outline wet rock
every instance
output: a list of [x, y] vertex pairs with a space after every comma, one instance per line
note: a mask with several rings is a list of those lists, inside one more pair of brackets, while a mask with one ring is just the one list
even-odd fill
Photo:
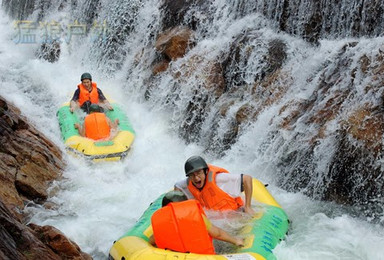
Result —
[[2, 1], [2, 6], [4, 6], [7, 13], [16, 19], [23, 20], [27, 18], [33, 12], [35, 5], [35, 1], [27, 0], [14, 1], [10, 0], [6, 0]]
[[208, 8], [211, 2], [212, 1], [194, 0], [179, 0], [175, 1], [171, 0], [164, 0], [162, 6], [159, 8], [163, 11], [162, 19], [163, 30], [178, 26], [186, 26], [194, 31], [198, 25], [208, 11]]
[[13, 213], [5, 206], [3, 202], [0, 197], [0, 255], [1, 259], [18, 259], [22, 260], [27, 259], [58, 259], [62, 259], [56, 254], [39, 239], [30, 228], [29, 228], [15, 219]]
[[156, 50], [161, 53], [165, 55], [169, 60], [175, 60], [184, 56], [187, 51], [192, 47], [194, 43], [193, 38], [194, 32], [186, 27], [176, 27], [165, 31], [159, 34], [156, 41], [155, 46]]
[[[226, 86], [224, 80], [221, 66], [216, 62], [207, 60], [203, 57], [198, 56], [194, 56], [182, 63], [181, 70], [173, 71], [173, 77], [177, 79], [182, 83], [186, 81], [192, 81], [194, 85], [188, 87], [191, 87], [193, 91], [192, 97], [186, 105], [186, 110], [185, 117], [179, 128], [180, 135], [188, 141], [186, 142], [192, 142], [198, 140], [201, 136], [201, 127], [212, 104], [213, 104], [222, 96], [225, 91]], [[198, 74], [194, 74], [198, 71]]]
[[383, 35], [382, 29], [384, 21], [380, 15], [384, 9], [384, 1], [331, 1], [321, 0], [317, 1], [309, 0], [274, 0], [261, 2], [257, 1], [250, 2], [250, 1], [243, 0], [235, 2], [238, 3], [233, 7], [234, 11], [238, 18], [243, 17], [250, 14], [259, 13], [276, 24], [276, 28], [289, 34], [301, 37], [311, 43], [317, 44], [320, 39], [331, 39], [349, 37], [378, 37]]
[[88, 255], [83, 253], [77, 244], [70, 240], [61, 232], [57, 229], [51, 226], [40, 226], [32, 224], [27, 225], [34, 231], [44, 244], [49, 246], [53, 251], [59, 255], [61, 259], [69, 259], [86, 260], [93, 259]]
[[18, 109], [1, 97], [0, 98], [0, 186], [0, 259], [7, 259], [92, 259], [89, 255], [83, 253], [75, 243], [69, 240], [57, 229], [48, 226], [40, 227], [31, 223], [30, 227], [23, 224], [27, 217], [23, 215], [24, 205], [38, 203], [43, 204], [48, 196], [47, 190], [51, 182], [60, 178], [64, 165], [61, 156], [61, 151], [41, 133], [34, 128], [20, 113]]
[[[247, 31], [239, 34], [237, 38], [232, 43], [229, 51], [226, 55], [221, 64], [222, 64], [225, 81], [229, 89], [235, 86], [240, 86], [252, 84], [263, 81], [265, 77], [269, 76], [277, 70], [281, 68], [287, 57], [286, 50], [286, 45], [281, 39], [273, 39], [266, 44], [264, 39], [261, 39], [259, 33], [256, 31]], [[253, 75], [246, 75], [244, 69], [248, 66], [256, 67]], [[254, 61], [254, 57], [258, 57], [258, 59]]]
[[162, 61], [161, 61], [157, 63], [153, 66], [152, 71], [153, 75], [156, 75], [167, 70], [169, 65], [169, 61], [168, 60], [164, 60]]
[[[364, 210], [362, 214], [380, 213], [382, 209], [384, 181], [381, 168], [384, 119], [381, 108], [384, 102], [382, 87], [384, 83], [384, 56], [382, 50], [376, 50], [356, 58], [353, 50], [358, 47], [358, 42], [348, 42], [334, 55], [332, 60], [325, 61], [314, 74], [309, 76], [303, 84], [308, 84], [312, 94], [304, 98], [290, 96], [293, 87], [301, 87], [306, 91], [308, 86], [298, 86], [295, 80], [284, 65], [287, 55], [286, 44], [278, 39], [267, 42], [261, 41], [255, 31], [237, 39], [222, 63], [208, 61], [201, 55], [195, 55], [173, 70], [172, 65], [166, 70], [175, 78], [174, 96], [168, 96], [167, 103], [178, 99], [176, 88], [187, 86], [192, 89], [180, 126], [179, 133], [188, 142], [199, 142], [205, 145], [205, 152], [220, 156], [235, 143], [243, 128], [255, 121], [262, 112], [272, 107], [282, 105], [277, 115], [272, 118], [270, 123], [275, 130], [270, 132], [260, 153], [276, 154], [276, 164], [272, 163], [275, 172], [278, 185], [290, 191], [303, 193], [315, 199], [332, 201]], [[250, 65], [253, 50], [263, 54], [258, 71], [252, 79], [240, 69]], [[366, 93], [369, 99], [363, 101], [359, 98]]]
[[243, 124], [241, 123], [249, 122], [253, 113], [254, 113], [254, 108], [252, 105], [248, 104], [243, 104], [238, 110], [236, 114], [236, 121], [238, 125]]
[[50, 180], [50, 172], [46, 169], [39, 166], [32, 162], [29, 162], [22, 166], [16, 175], [15, 184], [16, 189], [19, 193], [27, 198], [34, 200], [46, 200], [48, 196], [46, 190], [47, 188], [45, 183]]
[[282, 68], [283, 65], [287, 57], [287, 47], [285, 42], [279, 39], [272, 39], [268, 44], [268, 51], [266, 59], [267, 62], [266, 73], [267, 76]]
[[61, 51], [60, 42], [59, 44], [56, 40], [55, 42], [49, 43], [44, 43], [40, 45], [40, 48], [36, 54], [37, 58], [46, 60], [49, 62], [53, 63], [57, 61], [59, 59]]
[[33, 259], [59, 259], [88, 260], [93, 258], [81, 251], [77, 244], [69, 240], [58, 230], [50, 226], [40, 226], [33, 224], [26, 226], [14, 218], [13, 214], [4, 204], [0, 197], [0, 257], [5, 260], [9, 259], [11, 260], [16, 259], [20, 260]]
[[368, 209], [369, 214], [376, 214], [374, 208], [382, 206], [382, 198], [384, 198], [384, 182], [382, 176], [382, 172], [380, 163], [374, 163], [379, 158], [372, 152], [371, 147], [365, 145], [372, 145], [372, 143], [360, 142], [354, 142], [347, 131], [341, 131], [340, 134], [338, 146], [329, 169], [329, 184], [326, 191], [323, 195], [323, 199], [336, 202], [341, 204], [352, 205], [364, 209]]
[[353, 112], [348, 119], [344, 121], [342, 125], [343, 129], [355, 139], [362, 142], [361, 143], [365, 148], [365, 149], [372, 152], [372, 155], [376, 156], [380, 155], [383, 148], [382, 142], [382, 138], [384, 133], [383, 117], [380, 113], [376, 113], [376, 108], [370, 108], [368, 104], [367, 105], [359, 108], [354, 111]]
[[44, 200], [47, 196], [46, 191], [50, 182], [58, 178], [64, 166], [61, 160], [61, 153], [59, 149], [44, 136], [33, 127], [27, 123], [26, 119], [20, 115], [20, 111], [8, 103], [2, 98], [0, 98], [2, 111], [0, 119], [0, 131], [2, 134], [0, 138], [0, 158], [2, 158], [0, 166], [4, 184], [3, 194], [8, 196], [3, 197], [5, 203], [10, 205], [14, 209], [16, 214], [22, 210], [25, 198], [32, 200]]
[[303, 38], [310, 43], [317, 45], [319, 45], [319, 40], [321, 35], [322, 25], [322, 21], [323, 17], [321, 8], [320, 3], [319, 1], [313, 1], [314, 6], [311, 8], [312, 12], [313, 13], [309, 16], [307, 21], [305, 22], [304, 27]]
[[[378, 219], [382, 211], [382, 204], [384, 196], [384, 183], [382, 166], [384, 123], [381, 98], [372, 98], [368, 101], [353, 103], [352, 100], [356, 100], [354, 88], [363, 84], [362, 91], [366, 93], [375, 93], [376, 97], [380, 97], [381, 89], [384, 79], [380, 76], [383, 71], [383, 53], [379, 50], [376, 55], [363, 55], [357, 64], [353, 64], [348, 53], [348, 48], [353, 48], [357, 45], [352, 42], [344, 46], [340, 51], [334, 65], [326, 67], [320, 76], [316, 90], [311, 97], [306, 100], [293, 100], [280, 110], [281, 127], [292, 132], [291, 139], [285, 140], [280, 136], [276, 135], [276, 143], [281, 138], [282, 149], [277, 153], [282, 154], [278, 160], [279, 185], [289, 190], [302, 192], [316, 199], [328, 200], [360, 209], [358, 214], [374, 216], [371, 219]], [[297, 125], [312, 134], [304, 134], [300, 131], [294, 131]], [[349, 86], [343, 88], [334, 86]], [[371, 79], [363, 82], [367, 78]], [[307, 141], [302, 138], [306, 137]]]
[[207, 116], [206, 109], [209, 103], [210, 97], [209, 95], [205, 94], [196, 93], [190, 102], [188, 102], [186, 109], [186, 116], [181, 124], [179, 128], [179, 134], [187, 143], [199, 141], [200, 137], [202, 123], [204, 122], [204, 118]]

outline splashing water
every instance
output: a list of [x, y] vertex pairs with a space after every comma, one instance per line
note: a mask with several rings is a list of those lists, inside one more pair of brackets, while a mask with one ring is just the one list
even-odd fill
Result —
[[[169, 71], [185, 73], [184, 69], [190, 59], [197, 55], [204, 56], [199, 67], [193, 69], [193, 76], [185, 77], [182, 82], [166, 73], [152, 80], [153, 87], [147, 102], [144, 98], [151, 73], [150, 64], [157, 56], [151, 45], [161, 26], [161, 14], [158, 1], [97, 1], [98, 5], [90, 5], [91, 1], [83, 0], [74, 7], [59, 1], [45, 8], [44, 15], [35, 11], [31, 17], [44, 19], [49, 22], [54, 19], [62, 25], [68, 25], [75, 20], [90, 25], [91, 17], [106, 21], [111, 32], [107, 41], [100, 39], [94, 40], [90, 35], [61, 45], [61, 56], [57, 63], [51, 63], [35, 58], [36, 44], [15, 44], [13, 22], [2, 12], [1, 18], [0, 61], [1, 81], [0, 94], [19, 107], [24, 115], [40, 130], [65, 152], [55, 114], [60, 105], [70, 99], [82, 72], [90, 71], [102, 90], [122, 105], [130, 119], [137, 134], [132, 150], [123, 162], [91, 164], [82, 159], [65, 156], [67, 164], [64, 174], [64, 180], [53, 183], [49, 200], [58, 206], [48, 210], [36, 204], [25, 209], [31, 216], [30, 221], [41, 225], [54, 225], [95, 259], [105, 259], [112, 244], [132, 226], [152, 201], [165, 191], [171, 189], [176, 181], [183, 177], [183, 166], [185, 159], [194, 154], [204, 154], [208, 144], [214, 147], [221, 147], [238, 107], [250, 102], [255, 108], [262, 99], [255, 100], [247, 84], [262, 76], [263, 61], [270, 40], [280, 39], [288, 43], [286, 49], [287, 60], [283, 69], [291, 72], [293, 84], [297, 87], [283, 90], [285, 94], [281, 101], [260, 112], [256, 122], [240, 127], [238, 138], [219, 160], [214, 152], [205, 154], [209, 162], [223, 167], [234, 173], [247, 173], [267, 183], [271, 192], [287, 212], [292, 222], [292, 227], [286, 240], [279, 244], [274, 252], [278, 259], [384, 259], [384, 231], [383, 226], [355, 217], [348, 207], [312, 200], [299, 193], [289, 193], [277, 187], [276, 166], [299, 134], [309, 138], [316, 129], [310, 129], [298, 120], [295, 132], [281, 132], [275, 138], [271, 137], [281, 119], [275, 117], [283, 105], [291, 100], [308, 99], [314, 93], [315, 83], [323, 72], [330, 71], [340, 50], [351, 39], [333, 40], [323, 40], [320, 46], [315, 48], [299, 39], [277, 32], [273, 24], [260, 15], [250, 12], [239, 14], [225, 1], [214, 1], [207, 12], [213, 13], [214, 20], [209, 20], [203, 12], [187, 13], [186, 19], [197, 16], [202, 23], [197, 29], [197, 44], [186, 56], [171, 63]], [[219, 100], [217, 104], [236, 101], [225, 117], [217, 117], [221, 106], [215, 104], [205, 115], [199, 133], [189, 133], [197, 136], [198, 142], [185, 143], [178, 135], [179, 126], [187, 121], [189, 103], [197, 90], [204, 97], [204, 66], [216, 60], [230, 60], [236, 57], [253, 56], [247, 64], [240, 62], [235, 72], [231, 68], [227, 73], [237, 73], [245, 86], [241, 91], [234, 89]], [[316, 164], [312, 178], [317, 191], [323, 186], [320, 176], [333, 152], [331, 137], [318, 146], [318, 152], [315, 156]], [[382, 43], [381, 37], [367, 40], [361, 39], [354, 48], [347, 50], [353, 65], [363, 53], [374, 55], [370, 50], [377, 50]], [[242, 41], [249, 45], [249, 53], [231, 54], [227, 51], [233, 39], [245, 31], [252, 31], [250, 39]], [[360, 95], [362, 88], [358, 85], [353, 103], [365, 99], [375, 102], [375, 93]], [[212, 136], [211, 127], [216, 124], [220, 126]], [[329, 126], [329, 133], [338, 128], [336, 124]], [[246, 7], [242, 1], [237, 1], [239, 7]], [[362, 86], [365, 79], [357, 77]], [[347, 111], [338, 115], [345, 118]], [[341, 80], [349, 81], [347, 76]]]

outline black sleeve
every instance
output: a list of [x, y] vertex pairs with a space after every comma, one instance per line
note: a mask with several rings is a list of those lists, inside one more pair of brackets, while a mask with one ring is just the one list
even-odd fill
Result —
[[241, 174], [241, 192], [245, 191], [244, 190], [243, 176], [243, 174]]
[[102, 101], [106, 100], [106, 99], [102, 91], [100, 90], [102, 89], [97, 88], [98, 93], [100, 101], [101, 100]]
[[72, 101], [78, 101], [79, 99], [80, 89], [79, 91], [78, 87], [74, 93], [73, 98], [72, 96]]

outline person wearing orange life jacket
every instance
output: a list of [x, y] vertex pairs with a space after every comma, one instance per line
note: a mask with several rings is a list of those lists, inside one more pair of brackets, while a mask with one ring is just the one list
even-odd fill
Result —
[[79, 123], [75, 123], [75, 128], [78, 129], [79, 133], [81, 136], [96, 140], [101, 140], [112, 139], [117, 132], [116, 130], [119, 122], [117, 118], [113, 123], [102, 111], [102, 108], [96, 104], [92, 104], [89, 108], [89, 113], [84, 119], [84, 124], [83, 128]]
[[244, 246], [244, 240], [232, 236], [222, 229], [212, 224], [207, 218], [200, 204], [197, 200], [187, 200], [187, 197], [180, 191], [172, 191], [165, 194], [162, 201], [162, 208], [154, 212], [151, 219], [153, 234], [149, 239], [149, 243], [159, 248], [171, 250], [184, 253], [209, 254], [215, 254], [215, 250], [213, 244], [213, 239], [217, 239], [231, 243], [238, 246]]
[[70, 111], [73, 113], [75, 109], [79, 107], [83, 109], [87, 113], [89, 113], [89, 106], [92, 104], [99, 104], [110, 110], [113, 110], [112, 106], [111, 106], [101, 90], [97, 86], [96, 82], [92, 82], [92, 78], [91, 74], [86, 72], [81, 75], [81, 82], [78, 86], [70, 102]]
[[[174, 188], [183, 192], [189, 199], [193, 198], [199, 201], [204, 208], [221, 211], [243, 209], [245, 213], [252, 215], [256, 214], [255, 213], [251, 206], [253, 187], [252, 182], [252, 177], [248, 175], [238, 174], [231, 174], [223, 168], [207, 164], [203, 158], [199, 156], [192, 156], [185, 162], [185, 172], [187, 179], [179, 181], [175, 184]], [[245, 201], [244, 203], [241, 197], [243, 190], [245, 195]]]

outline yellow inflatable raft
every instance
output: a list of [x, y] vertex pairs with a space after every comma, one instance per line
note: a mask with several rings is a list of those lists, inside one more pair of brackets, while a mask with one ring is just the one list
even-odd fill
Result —
[[136, 224], [125, 234], [119, 240], [115, 241], [109, 253], [109, 260], [168, 260], [172, 259], [199, 260], [216, 260], [220, 259], [247, 260], [271, 260], [276, 259], [272, 252], [273, 248], [285, 237], [289, 227], [289, 223], [287, 215], [281, 207], [271, 195], [263, 184], [258, 179], [253, 179], [253, 204], [258, 204], [262, 206], [262, 210], [255, 216], [250, 221], [241, 231], [241, 235], [245, 237], [245, 246], [230, 254], [205, 255], [189, 253], [182, 253], [156, 248], [150, 245], [148, 242], [149, 237], [153, 234], [150, 220], [153, 212], [160, 208], [162, 199], [164, 194], [154, 201], [144, 213]]
[[69, 103], [66, 103], [58, 110], [57, 115], [59, 121], [62, 137], [68, 149], [76, 154], [80, 154], [94, 161], [116, 161], [125, 157], [129, 151], [135, 137], [135, 133], [126, 115], [122, 111], [118, 104], [114, 103], [111, 103], [113, 110], [104, 112], [112, 121], [119, 118], [119, 123], [118, 127], [119, 131], [113, 139], [106, 141], [97, 141], [84, 137], [80, 136], [77, 129], [75, 129], [74, 124], [81, 122], [77, 114], [78, 113], [71, 113], [69, 107]]

